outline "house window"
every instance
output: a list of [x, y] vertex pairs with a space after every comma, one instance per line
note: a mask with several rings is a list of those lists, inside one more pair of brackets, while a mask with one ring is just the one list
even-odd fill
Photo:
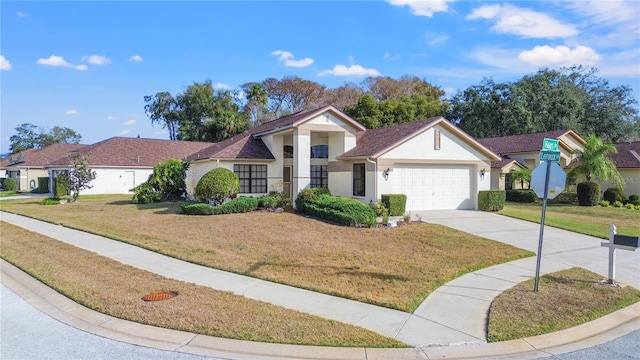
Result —
[[511, 172], [505, 174], [505, 190], [511, 190], [513, 187], [512, 173]]
[[353, 196], [365, 196], [365, 176], [366, 172], [364, 163], [360, 163], [356, 164], [353, 164]]
[[313, 188], [320, 187], [324, 188], [328, 188], [328, 178], [327, 165], [310, 165], [311, 180], [310, 187]]
[[320, 159], [327, 159], [328, 157], [328, 145], [316, 145], [311, 147], [311, 158]]
[[284, 145], [283, 148], [283, 157], [286, 158], [293, 158], [293, 151], [294, 153], [293, 146], [291, 145]]
[[240, 183], [240, 193], [267, 193], [267, 165], [234, 164], [234, 173], [238, 176]]
[[436, 129], [434, 131], [434, 149], [436, 150], [440, 150], [441, 146], [441, 134], [440, 130]]

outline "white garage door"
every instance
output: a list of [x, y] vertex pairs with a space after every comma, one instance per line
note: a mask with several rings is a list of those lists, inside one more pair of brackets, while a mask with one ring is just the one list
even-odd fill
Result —
[[471, 195], [473, 186], [471, 175], [473, 169], [468, 166], [443, 166], [409, 164], [394, 166], [393, 175], [393, 185], [394, 193], [407, 194], [407, 210], [469, 209], [474, 208], [474, 201]]

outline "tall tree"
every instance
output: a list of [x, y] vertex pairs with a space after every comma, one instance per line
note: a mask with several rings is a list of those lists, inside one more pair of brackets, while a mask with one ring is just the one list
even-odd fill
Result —
[[236, 94], [228, 90], [223, 90], [214, 94], [213, 101], [214, 106], [211, 116], [207, 118], [203, 121], [203, 129], [200, 140], [205, 141], [217, 142], [229, 138], [246, 130], [249, 126], [249, 122], [245, 114], [240, 112]]
[[244, 106], [243, 112], [247, 115], [252, 126], [256, 126], [261, 124], [270, 120], [271, 116], [267, 107], [269, 100], [269, 94], [263, 85], [258, 83], [246, 83], [241, 86], [242, 90], [246, 93], [247, 102]]
[[54, 126], [51, 130], [47, 131], [40, 129], [35, 125], [28, 123], [23, 123], [15, 128], [16, 133], [10, 137], [10, 151], [13, 154], [32, 148], [42, 148], [56, 143], [71, 144], [78, 144], [82, 138], [80, 134], [69, 128], [57, 126]]
[[170, 140], [178, 140], [178, 132], [180, 125], [180, 120], [177, 101], [169, 92], [159, 92], [152, 96], [144, 96], [144, 100], [146, 104], [144, 107], [145, 113], [151, 120], [152, 124], [157, 123], [161, 124], [163, 128], [168, 131]]
[[624, 188], [624, 181], [610, 157], [608, 157], [608, 153], [617, 153], [617, 148], [613, 145], [604, 143], [601, 138], [595, 135], [590, 135], [586, 140], [583, 150], [576, 151], [578, 161], [571, 169], [568, 174], [569, 181], [573, 182], [583, 177], [586, 181], [590, 181], [594, 178], [598, 179], [604, 182], [609, 181], [613, 182], [618, 188]]

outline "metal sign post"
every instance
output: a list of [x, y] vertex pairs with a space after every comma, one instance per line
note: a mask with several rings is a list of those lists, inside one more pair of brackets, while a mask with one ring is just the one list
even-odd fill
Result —
[[539, 237], [539, 241], [537, 254], [536, 269], [535, 277], [534, 292], [538, 292], [539, 276], [540, 272], [541, 256], [543, 239], [546, 211], [548, 194], [549, 182], [549, 178], [551, 165], [551, 161], [546, 161], [546, 171], [543, 202], [541, 217]]

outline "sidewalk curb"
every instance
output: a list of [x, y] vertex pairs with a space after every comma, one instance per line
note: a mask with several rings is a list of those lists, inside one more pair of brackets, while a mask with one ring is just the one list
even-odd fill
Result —
[[603, 317], [573, 328], [539, 336], [497, 343], [393, 349], [365, 348], [340, 348], [264, 343], [220, 338], [155, 327], [115, 318], [93, 311], [70, 300], [6, 261], [0, 260], [0, 279], [2, 283], [30, 304], [44, 313], [65, 324], [96, 335], [136, 345], [197, 355], [243, 359], [345, 359], [364, 360], [387, 359], [432, 359], [436, 358], [459, 359], [507, 358], [530, 359], [569, 352], [600, 344], [627, 334], [640, 328], [640, 303], [636, 303]]

